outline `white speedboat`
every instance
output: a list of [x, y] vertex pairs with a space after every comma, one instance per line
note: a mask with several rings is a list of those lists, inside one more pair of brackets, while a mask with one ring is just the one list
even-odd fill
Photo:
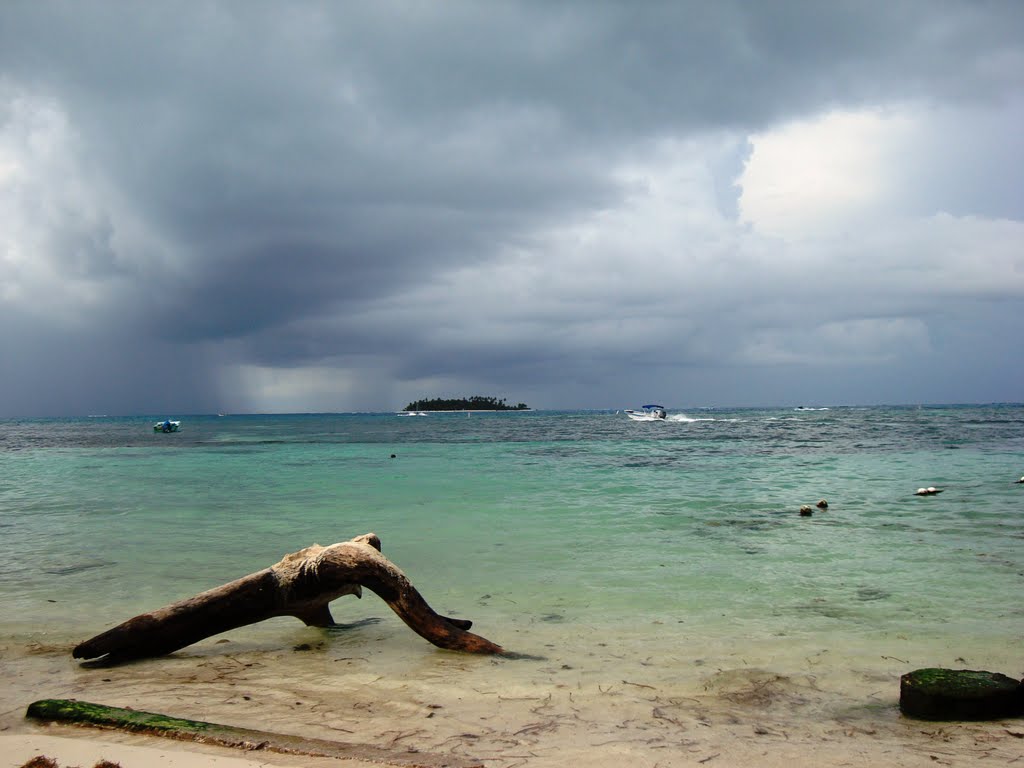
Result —
[[154, 424], [153, 428], [154, 432], [171, 433], [179, 431], [181, 422], [177, 421], [165, 420], [165, 421]]
[[667, 415], [667, 411], [663, 406], [655, 404], [643, 405], [641, 410], [632, 410], [628, 409], [623, 412], [631, 419], [639, 421], [662, 421], [666, 419]]

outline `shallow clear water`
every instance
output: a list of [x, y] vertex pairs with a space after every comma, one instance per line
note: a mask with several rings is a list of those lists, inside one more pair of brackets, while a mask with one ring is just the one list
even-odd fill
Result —
[[[152, 434], [153, 418], [0, 421], [0, 531], [6, 556], [0, 563], [0, 632], [9, 637], [36, 633], [81, 638], [129, 616], [257, 570], [310, 543], [334, 543], [371, 530], [381, 535], [385, 550], [438, 610], [472, 617], [483, 634], [531, 653], [547, 633], [649, 627], [656, 642], [799, 637], [857, 644], [902, 634], [970, 645], [1019, 642], [1024, 632], [1024, 485], [1014, 484], [1024, 471], [1024, 406], [676, 412], [667, 423], [635, 423], [614, 412], [543, 412], [399, 417], [392, 414], [184, 417], [180, 434]], [[379, 615], [382, 603], [339, 601], [336, 616]], [[806, 519], [798, 508], [822, 498], [831, 506]], [[937, 497], [914, 496], [920, 485], [944, 488]], [[515, 643], [504, 635], [515, 625]]]

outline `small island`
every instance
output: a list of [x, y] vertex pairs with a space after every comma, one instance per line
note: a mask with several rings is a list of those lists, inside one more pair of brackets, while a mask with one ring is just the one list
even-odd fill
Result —
[[524, 403], [519, 403], [513, 406], [508, 405], [505, 398], [499, 399], [492, 397], [476, 395], [468, 398], [445, 398], [423, 399], [412, 402], [405, 407], [404, 411], [468, 411], [472, 410], [481, 411], [514, 411], [529, 410], [529, 406]]

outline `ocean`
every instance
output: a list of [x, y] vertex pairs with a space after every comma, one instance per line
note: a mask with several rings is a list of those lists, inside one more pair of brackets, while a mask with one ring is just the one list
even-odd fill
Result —
[[[195, 661], [239, 660], [255, 719], [297, 729], [291, 700], [330, 699], [341, 694], [325, 685], [325, 675], [383, 687], [378, 709], [442, 701], [463, 728], [490, 696], [541, 701], [574, 690], [573, 707], [603, 707], [600, 722], [621, 722], [614, 707], [661, 701], [658, 727], [682, 718], [683, 701], [701, 701], [705, 718], [715, 707], [783, 706], [788, 716], [893, 720], [900, 673], [923, 666], [986, 668], [1024, 676], [1024, 405], [671, 410], [666, 422], [632, 422], [619, 411], [189, 416], [176, 413], [132, 418], [0, 420], [0, 646], [8, 663], [51, 677], [55, 691], [24, 682], [24, 696], [77, 693], [97, 701], [93, 685], [104, 679], [108, 697], [142, 706], [178, 702], [190, 714], [225, 715], [224, 707], [169, 698], [176, 674], [195, 683]], [[433, 648], [406, 628], [380, 599], [343, 597], [331, 605], [339, 630], [312, 629], [286, 617], [226, 633], [173, 656], [95, 673], [71, 660], [69, 647], [130, 617], [275, 564], [286, 553], [375, 531], [384, 551], [439, 613], [473, 620], [475, 631], [518, 655], [512, 660], [470, 657]], [[178, 433], [154, 433], [151, 425], [167, 415], [183, 421]], [[917, 497], [915, 490], [932, 485], [942, 493]], [[800, 507], [828, 500], [809, 517]]]

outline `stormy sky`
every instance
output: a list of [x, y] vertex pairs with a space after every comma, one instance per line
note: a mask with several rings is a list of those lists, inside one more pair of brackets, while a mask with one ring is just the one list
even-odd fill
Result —
[[0, 5], [0, 416], [92, 414], [392, 410], [420, 397], [491, 395], [541, 408], [619, 408], [660, 401], [671, 407], [1022, 401], [1024, 395], [1024, 4], [1014, 0], [717, 0], [661, 2], [344, 2], [137, 2], [6, 0]]

